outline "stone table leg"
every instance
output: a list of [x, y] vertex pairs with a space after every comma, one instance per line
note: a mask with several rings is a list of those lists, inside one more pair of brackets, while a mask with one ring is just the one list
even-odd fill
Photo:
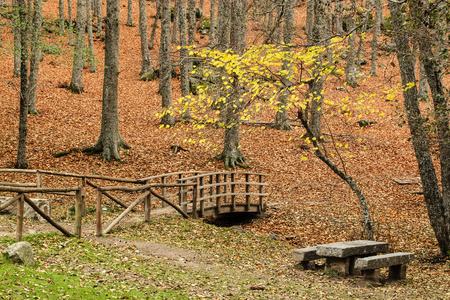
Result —
[[345, 276], [349, 275], [350, 258], [345, 258], [327, 257], [326, 259], [326, 263], [325, 270], [332, 270], [336, 272], [341, 276]]

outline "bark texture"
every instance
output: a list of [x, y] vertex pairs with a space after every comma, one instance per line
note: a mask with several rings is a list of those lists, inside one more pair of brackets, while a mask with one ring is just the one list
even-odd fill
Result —
[[126, 26], [132, 27], [134, 26], [133, 24], [132, 7], [132, 0], [128, 0], [127, 3], [127, 17]]
[[[289, 72], [286, 76], [282, 76], [281, 81], [283, 84], [283, 90], [280, 95], [278, 101], [278, 110], [275, 119], [274, 128], [281, 130], [292, 130], [291, 126], [288, 119], [288, 99], [290, 92], [289, 87], [290, 89], [291, 83], [290, 78], [292, 69], [290, 61], [284, 61], [283, 64], [282, 69]], [[282, 47], [282, 51], [291, 52], [291, 45], [293, 41], [295, 14], [295, 6], [296, 0], [285, 0], [283, 8], [284, 21], [283, 32], [283, 41], [285, 45]]]
[[139, 0], [139, 32], [141, 44], [142, 63], [141, 72], [140, 70], [141, 78], [139, 79], [147, 81], [155, 79], [155, 74], [153, 69], [149, 51], [148, 46], [148, 36], [147, 19], [146, 0]]
[[[356, 79], [356, 63], [355, 59], [356, 55], [356, 32], [352, 32], [349, 37], [348, 40], [347, 67], [346, 65], [346, 81], [350, 86], [355, 87], [358, 85]], [[349, 26], [350, 30], [355, 30], [356, 24], [356, 20], [357, 0], [351, 0], [351, 7], [352, 15], [349, 21]]]
[[97, 72], [96, 61], [95, 51], [93, 39], [92, 17], [92, 0], [86, 0], [86, 12], [87, 26], [88, 38], [89, 54], [90, 72], [93, 73]]
[[118, 86], [119, 64], [119, 39], [120, 33], [119, 28], [119, 14], [120, 4], [119, 0], [107, 0], [107, 12], [105, 20], [105, 61], [103, 90], [102, 107], [102, 116], [101, 131], [99, 139], [95, 145], [84, 150], [84, 152], [94, 153], [98, 153], [102, 152], [103, 159], [108, 161], [112, 159], [120, 160], [119, 149], [121, 147], [127, 149], [130, 147], [122, 140], [119, 130], [118, 105]]
[[25, 0], [17, 0], [17, 7], [18, 19], [20, 26], [19, 34], [21, 46], [20, 51], [20, 100], [19, 123], [19, 132], [16, 168], [22, 169], [26, 169], [28, 165], [26, 153], [27, 139], [27, 126], [28, 104], [28, 60], [28, 33], [29, 27], [26, 8], [27, 8]]
[[59, 0], [59, 35], [63, 35], [65, 31], [65, 21], [64, 4], [64, 0]]
[[[225, 126], [224, 147], [220, 157], [224, 162], [225, 168], [234, 168], [239, 165], [243, 165], [246, 160], [241, 150], [239, 133], [240, 117], [239, 113], [245, 103], [241, 98], [243, 91], [238, 78], [235, 74], [232, 74], [233, 80], [232, 84], [233, 90], [229, 96], [229, 99], [225, 107]], [[232, 50], [236, 53], [240, 54], [244, 51], [246, 43], [247, 21], [248, 0], [231, 0], [231, 11], [230, 45]]]
[[20, 11], [19, 0], [14, 0], [12, 1], [13, 13], [13, 23], [12, 27], [14, 38], [14, 62], [13, 77], [18, 77], [20, 76], [21, 64], [21, 46], [20, 41], [21, 43], [20, 16]]
[[31, 114], [38, 114], [36, 106], [36, 95], [38, 82], [39, 66], [42, 57], [41, 50], [40, 35], [41, 37], [42, 19], [42, 4], [41, 0], [34, 0], [33, 9], [33, 24], [30, 37], [31, 43], [30, 51], [31, 51], [29, 80], [28, 85], [29, 85], [28, 90], [28, 112]]
[[161, 26], [160, 49], [160, 71], [159, 92], [162, 97], [162, 109], [163, 115], [161, 119], [161, 124], [172, 126], [175, 124], [175, 120], [171, 110], [172, 106], [172, 92], [171, 83], [172, 59], [170, 54], [171, 48], [171, 26], [170, 5], [170, 1], [161, 1]]
[[[438, 70], [434, 64], [433, 55], [429, 57], [428, 62], [424, 61], [424, 63], [432, 92], [435, 106], [438, 110], [437, 120], [438, 133], [440, 141], [439, 142], [443, 191], [441, 192], [433, 163], [427, 135], [424, 126], [424, 119], [421, 114], [419, 106], [417, 87], [415, 86], [403, 90], [404, 102], [413, 145], [423, 187], [423, 192], [427, 207], [431, 225], [435, 233], [440, 249], [444, 255], [450, 255], [450, 223], [449, 214], [450, 210], [449, 195], [449, 186], [450, 180], [449, 176], [450, 166], [449, 158], [442, 155], [449, 155], [448, 122], [448, 113], [447, 108], [439, 112], [442, 106], [444, 99], [440, 94], [441, 87]], [[409, 43], [408, 37], [404, 30], [404, 19], [401, 10], [400, 4], [396, 2], [389, 2], [389, 8], [391, 13], [393, 30], [393, 39], [397, 48], [397, 57], [399, 64], [403, 87], [416, 82], [415, 69], [415, 61]], [[426, 43], [421, 49], [424, 53], [428, 52]]]
[[85, 38], [86, 16], [86, 0], [77, 0], [77, 17], [76, 34], [73, 65], [71, 82], [69, 86], [69, 90], [74, 93], [79, 94], [83, 92], [83, 86], [82, 77], [83, 69], [85, 62]]
[[[312, 73], [313, 75], [313, 80], [310, 84], [310, 96], [311, 108], [309, 120], [309, 126], [314, 137], [319, 138], [322, 136], [321, 125], [322, 115], [323, 93], [324, 78], [322, 74], [323, 61], [323, 57], [322, 53], [318, 53], [315, 59]], [[326, 18], [326, 0], [316, 0], [314, 3], [314, 20], [312, 32], [313, 37], [312, 40], [315, 46], [323, 46], [323, 41], [325, 37], [327, 27]]]

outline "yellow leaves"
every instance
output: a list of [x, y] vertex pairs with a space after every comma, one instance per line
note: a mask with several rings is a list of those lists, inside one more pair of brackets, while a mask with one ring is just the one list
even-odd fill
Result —
[[301, 161], [306, 161], [307, 159], [307, 157], [303, 157], [302, 156]]

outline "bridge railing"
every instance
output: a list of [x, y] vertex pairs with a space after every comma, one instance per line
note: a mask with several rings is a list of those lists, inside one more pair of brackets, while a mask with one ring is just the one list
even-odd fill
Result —
[[[206, 211], [213, 211], [214, 215], [228, 212], [256, 212], [261, 213], [264, 209], [264, 204], [263, 199], [269, 195], [264, 192], [264, 187], [268, 185], [264, 181], [265, 174], [246, 172], [215, 172], [201, 174], [194, 176], [178, 179], [178, 183], [196, 183], [196, 190], [192, 202], [192, 215], [194, 218], [199, 216], [202, 217], [206, 215]], [[184, 199], [190, 191], [181, 185], [179, 193]]]

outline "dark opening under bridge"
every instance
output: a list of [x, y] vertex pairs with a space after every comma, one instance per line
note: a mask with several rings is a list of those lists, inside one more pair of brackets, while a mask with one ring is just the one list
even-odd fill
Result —
[[[82, 219], [86, 214], [86, 191], [89, 187], [95, 189], [95, 203], [96, 235], [107, 234], [127, 215], [132, 211], [136, 211], [138, 205], [143, 204], [144, 220], [149, 222], [151, 211], [171, 207], [186, 218], [194, 218], [231, 213], [262, 213], [265, 209], [264, 198], [268, 196], [263, 189], [267, 185], [264, 181], [265, 174], [246, 172], [217, 172], [195, 171], [169, 173], [135, 180], [94, 175], [83, 175], [40, 170], [0, 169], [1, 181], [5, 178], [11, 181], [5, 182], [0, 181], [0, 192], [9, 195], [4, 202], [0, 202], [0, 212], [17, 202], [17, 226], [16, 233], [18, 241], [22, 238], [23, 222], [23, 207], [25, 202], [47, 221], [64, 234], [70, 236], [81, 236]], [[38, 198], [42, 198], [42, 194], [54, 194], [68, 196], [75, 200], [75, 222], [74, 235], [65, 229], [52, 219], [50, 215], [40, 209], [32, 201], [30, 194], [34, 194]], [[103, 230], [102, 215], [104, 199], [110, 200], [125, 210]], [[76, 187], [66, 188], [43, 187], [43, 175], [67, 177], [80, 182]], [[129, 206], [117, 196], [117, 192], [128, 194], [138, 194], [138, 196]], [[36, 182], [28, 183], [23, 183], [23, 176], [12, 176], [18, 174], [36, 174]], [[120, 182], [128, 185], [119, 186], [110, 184]], [[103, 185], [106, 180], [110, 185]], [[22, 182], [10, 182], [13, 180]]]

